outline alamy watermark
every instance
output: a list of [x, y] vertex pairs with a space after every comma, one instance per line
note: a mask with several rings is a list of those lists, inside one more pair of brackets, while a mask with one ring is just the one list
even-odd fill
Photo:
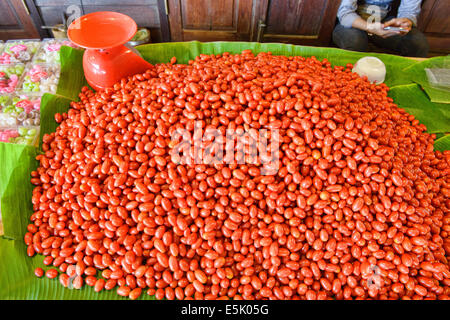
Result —
[[68, 6], [65, 12], [68, 16], [66, 24], [66, 28], [68, 28], [72, 23], [72, 28], [75, 29], [80, 29], [81, 27], [81, 20], [79, 19], [82, 15], [82, 10], [80, 6], [76, 5], [72, 5]]
[[170, 145], [171, 149], [170, 153], [172, 161], [177, 164], [205, 164], [209, 165], [220, 164], [248, 164], [260, 166], [260, 175], [273, 175], [277, 173], [281, 165], [280, 160], [279, 149], [281, 137], [278, 129], [256, 129], [252, 128], [245, 130], [242, 128], [221, 130], [211, 127], [203, 128], [203, 122], [197, 120], [194, 124], [193, 135], [189, 130], [182, 128], [178, 128], [172, 133]]
[[380, 268], [376, 265], [372, 265], [371, 263], [370, 267], [369, 272], [370, 270], [370, 274], [367, 280], [367, 287], [370, 288], [374, 286], [379, 290], [381, 289], [383, 283], [383, 279], [381, 275]]

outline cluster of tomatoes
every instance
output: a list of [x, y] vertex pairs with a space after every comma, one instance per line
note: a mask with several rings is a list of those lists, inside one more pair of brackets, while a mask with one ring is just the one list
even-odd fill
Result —
[[[94, 93], [85, 88], [67, 113], [54, 115], [60, 124], [55, 133], [44, 136], [39, 168], [32, 173], [34, 212], [25, 238], [29, 255], [42, 254], [49, 278], [58, 277], [62, 285], [80, 288], [85, 284], [98, 291], [116, 289], [118, 294], [135, 300], [144, 292], [162, 299], [448, 299], [450, 279], [448, 259], [450, 223], [450, 152], [433, 152], [433, 136], [412, 116], [397, 107], [387, 95], [388, 86], [372, 84], [351, 72], [351, 67], [332, 67], [329, 62], [313, 58], [274, 56], [269, 53], [254, 54], [247, 50], [239, 54], [201, 55], [187, 65], [171, 63], [156, 65], [144, 73], [123, 79], [112, 88]], [[264, 129], [279, 133], [275, 171], [268, 173], [260, 156], [250, 161], [182, 162], [173, 160], [171, 152], [176, 146], [172, 136], [176, 130], [183, 129], [192, 135], [198, 125], [204, 130], [233, 131], [252, 134]], [[45, 270], [38, 268], [35, 273], [41, 277]]]

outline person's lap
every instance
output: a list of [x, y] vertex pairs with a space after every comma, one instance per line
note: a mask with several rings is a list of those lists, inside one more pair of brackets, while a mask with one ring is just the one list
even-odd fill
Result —
[[424, 34], [414, 27], [408, 34], [401, 36], [399, 35], [386, 38], [383, 38], [375, 35], [371, 36], [371, 40], [378, 46], [386, 48], [398, 52], [403, 56], [407, 56], [426, 57], [428, 53], [428, 44]]
[[339, 47], [343, 49], [355, 51], [367, 51], [368, 47], [368, 37], [367, 33], [361, 30], [354, 28], [346, 28], [339, 23], [335, 28], [332, 35], [334, 43]]
[[369, 40], [373, 42], [378, 46], [395, 51], [405, 56], [409, 56], [426, 57], [428, 53], [428, 43], [423, 33], [416, 28], [413, 28], [408, 34], [401, 36], [395, 36], [384, 38], [374, 35], [368, 36], [366, 32], [355, 28], [347, 28], [339, 24], [338, 23], [333, 32], [333, 41], [339, 48], [356, 51], [367, 51]]

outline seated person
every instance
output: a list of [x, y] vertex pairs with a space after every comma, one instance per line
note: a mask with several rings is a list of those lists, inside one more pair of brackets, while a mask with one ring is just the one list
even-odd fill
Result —
[[[401, 0], [396, 18], [388, 16], [393, 0], [342, 0], [337, 16], [339, 21], [333, 32], [333, 40], [336, 45], [341, 48], [356, 51], [367, 51], [369, 39], [374, 42], [377, 46], [386, 48], [395, 51], [404, 56], [425, 57], [428, 55], [429, 46], [424, 34], [419, 31], [416, 27], [417, 23], [417, 18], [421, 9], [421, 0]], [[384, 28], [389, 26], [402, 28], [402, 31], [385, 30]]]

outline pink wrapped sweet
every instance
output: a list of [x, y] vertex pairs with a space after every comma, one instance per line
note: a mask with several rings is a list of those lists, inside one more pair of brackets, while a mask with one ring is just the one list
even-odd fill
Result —
[[27, 50], [27, 46], [26, 46], [22, 44], [20, 44], [12, 46], [8, 49], [13, 52], [17, 55], [18, 54], [22, 51], [26, 51]]
[[59, 51], [62, 45], [61, 43], [54, 43], [52, 44], [51, 44], [46, 47], [47, 51], [51, 52], [55, 51]]
[[13, 74], [11, 75], [10, 75], [9, 79], [1, 78], [4, 79], [0, 81], [0, 92], [12, 93], [15, 89], [17, 85], [19, 79], [17, 75]]
[[16, 107], [21, 108], [23, 108], [26, 113], [30, 113], [34, 109], [34, 104], [29, 100], [25, 99], [16, 103]]
[[0, 131], [0, 142], [9, 142], [10, 138], [15, 138], [19, 136], [19, 134], [17, 130], [6, 130], [4, 131]]
[[48, 76], [48, 73], [42, 69], [43, 68], [39, 65], [34, 65], [32, 69], [28, 72], [28, 74], [30, 77], [31, 81], [36, 82], [40, 81], [40, 79], [45, 78]]
[[3, 52], [0, 56], [0, 64], [10, 64], [11, 62], [11, 55], [5, 52]]

